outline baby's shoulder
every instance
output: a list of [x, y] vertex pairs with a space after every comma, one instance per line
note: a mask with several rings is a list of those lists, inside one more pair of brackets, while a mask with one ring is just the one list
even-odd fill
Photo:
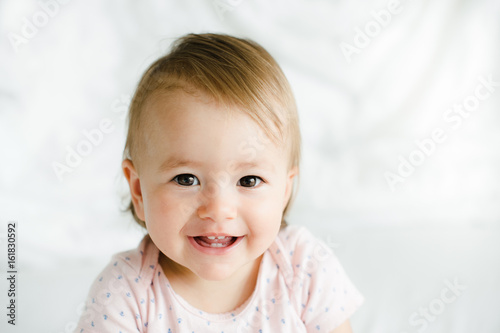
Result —
[[277, 249], [271, 253], [276, 262], [288, 289], [288, 295], [291, 303], [305, 325], [308, 331], [316, 331], [318, 327], [326, 328], [326, 331], [331, 331], [347, 319], [363, 302], [363, 297], [352, 284], [334, 252], [327, 244], [304, 227], [289, 226], [281, 230], [276, 240]]
[[158, 251], [152, 242], [148, 235], [145, 235], [137, 248], [117, 253], [113, 255], [110, 261], [101, 273], [98, 279], [105, 280], [122, 280], [122, 282], [133, 282], [137, 284], [146, 283], [150, 284], [151, 276], [158, 262]]
[[321, 240], [312, 234], [307, 228], [300, 226], [288, 226], [280, 231], [276, 240], [270, 252], [286, 282], [289, 289], [295, 293], [298, 292], [297, 288], [304, 288], [307, 292], [307, 288], [312, 284], [323, 283], [324, 278], [334, 270], [338, 269], [340, 265], [332, 250]]
[[119, 331], [118, 326], [131, 328], [136, 327], [143, 327], [140, 305], [144, 303], [147, 298], [148, 291], [154, 274], [158, 256], [158, 251], [148, 236], [145, 236], [137, 248], [115, 254], [94, 281], [90, 289], [86, 303], [85, 310], [80, 320], [79, 326], [90, 332]]
[[333, 253], [329, 247], [321, 240], [312, 234], [306, 227], [300, 226], [288, 226], [281, 230], [278, 235], [277, 242], [289, 253], [291, 257], [306, 257], [314, 254], [333, 255]]

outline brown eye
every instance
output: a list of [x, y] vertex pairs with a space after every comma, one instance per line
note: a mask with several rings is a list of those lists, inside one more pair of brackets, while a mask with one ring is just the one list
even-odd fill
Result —
[[239, 181], [239, 185], [245, 187], [254, 187], [258, 185], [262, 180], [260, 177], [256, 176], [244, 176], [246, 177], [242, 177]]
[[177, 183], [182, 186], [189, 186], [198, 185], [199, 183], [197, 177], [191, 174], [180, 174], [182, 175], [178, 175], [172, 179]]

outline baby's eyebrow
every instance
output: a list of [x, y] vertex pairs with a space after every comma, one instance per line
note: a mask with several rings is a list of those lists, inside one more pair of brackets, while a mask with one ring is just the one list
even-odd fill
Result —
[[[199, 167], [203, 165], [203, 163], [197, 161], [181, 159], [169, 158], [162, 163], [159, 168], [160, 171], [165, 171], [176, 168], [186, 166], [190, 166]], [[265, 163], [247, 162], [241, 162], [236, 164], [236, 168], [240, 169], [243, 168], [254, 168], [252, 167], [261, 168], [265, 168], [270, 169], [274, 171], [274, 166], [271, 164]], [[230, 162], [232, 163], [228, 163], [228, 168], [234, 168], [234, 163]]]
[[167, 170], [190, 165], [193, 166], [201, 166], [201, 163], [196, 161], [190, 160], [181, 160], [173, 158], [169, 158], [162, 163], [159, 168], [160, 171], [165, 171]]

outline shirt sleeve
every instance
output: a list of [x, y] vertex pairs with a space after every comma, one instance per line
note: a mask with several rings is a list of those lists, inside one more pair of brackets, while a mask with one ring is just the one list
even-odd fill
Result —
[[310, 233], [306, 228], [300, 228], [292, 259], [294, 273], [293, 286], [293, 295], [296, 295], [295, 303], [302, 320], [306, 327], [308, 332], [331, 332], [351, 316], [364, 302], [364, 298], [352, 283], [337, 258], [329, 247]]
[[141, 296], [137, 293], [142, 289], [138, 287], [142, 282], [138, 270], [131, 261], [132, 259], [125, 254], [114, 256], [112, 260], [96, 279], [92, 285], [86, 301], [85, 309], [74, 332], [79, 333], [97, 332], [102, 333], [110, 332], [117, 333], [131, 333], [142, 332], [143, 325], [139, 307]]

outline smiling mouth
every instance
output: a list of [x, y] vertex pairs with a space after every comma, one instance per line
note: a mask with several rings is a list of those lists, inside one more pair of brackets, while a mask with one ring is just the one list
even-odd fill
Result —
[[222, 248], [231, 246], [238, 238], [239, 237], [227, 236], [195, 236], [197, 237], [193, 237], [193, 238], [197, 244], [203, 247], [212, 248]]

